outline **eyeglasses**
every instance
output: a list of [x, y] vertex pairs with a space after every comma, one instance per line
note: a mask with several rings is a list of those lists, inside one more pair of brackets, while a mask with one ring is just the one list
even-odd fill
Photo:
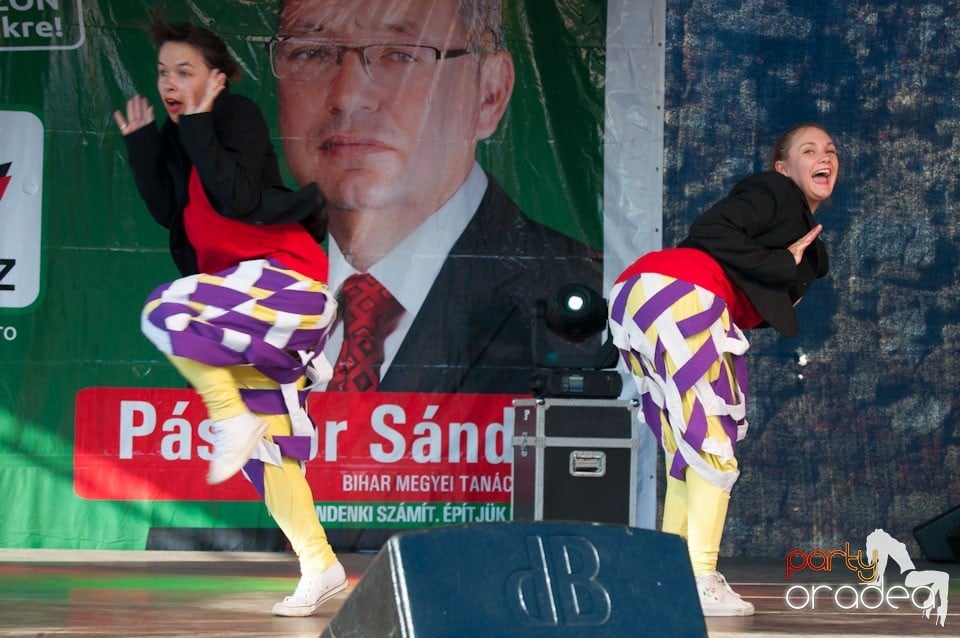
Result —
[[293, 36], [276, 36], [269, 43], [271, 67], [274, 77], [299, 82], [322, 82], [331, 80], [341, 65], [346, 54], [350, 52], [357, 53], [368, 76], [375, 82], [390, 85], [412, 75], [426, 74], [433, 70], [438, 62], [474, 53], [475, 49], [465, 48], [443, 50], [424, 45], [373, 44], [361, 46], [349, 46], [321, 40], [309, 39]]

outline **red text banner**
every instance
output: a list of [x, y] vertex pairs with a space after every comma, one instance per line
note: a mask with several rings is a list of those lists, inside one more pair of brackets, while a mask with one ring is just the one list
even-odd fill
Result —
[[[319, 431], [317, 457], [307, 464], [307, 477], [317, 501], [331, 503], [431, 503], [510, 503], [513, 418], [512, 396], [485, 394], [353, 393], [315, 393], [310, 395], [307, 408]], [[79, 497], [95, 500], [259, 501], [257, 493], [240, 474], [219, 486], [207, 486], [205, 476], [212, 449], [211, 423], [199, 395], [190, 390], [115, 388], [87, 388], [76, 395], [74, 469], [74, 490]]]

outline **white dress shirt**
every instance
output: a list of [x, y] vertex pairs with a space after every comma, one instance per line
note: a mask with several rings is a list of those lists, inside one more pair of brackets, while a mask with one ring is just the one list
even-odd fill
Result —
[[[404, 308], [394, 331], [386, 337], [384, 344], [384, 360], [379, 374], [383, 378], [412, 324], [454, 244], [466, 228], [479, 206], [488, 185], [488, 178], [479, 164], [475, 164], [462, 185], [449, 200], [367, 271], [381, 283]], [[328, 246], [329, 262], [329, 287], [336, 295], [348, 277], [359, 272], [348, 263], [333, 237], [329, 236]], [[323, 352], [333, 366], [339, 355], [343, 337], [343, 323], [338, 319]]]

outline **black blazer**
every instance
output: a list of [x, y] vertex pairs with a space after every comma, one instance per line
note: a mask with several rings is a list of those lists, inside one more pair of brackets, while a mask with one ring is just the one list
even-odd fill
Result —
[[[600, 253], [564, 235], [528, 219], [492, 177], [489, 186], [474, 217], [451, 250], [410, 329], [379, 386], [379, 391], [507, 393], [529, 395], [533, 363], [531, 331], [535, 300], [549, 297], [562, 285], [575, 282], [586, 283], [602, 294], [602, 259]], [[593, 354], [600, 345], [600, 337], [578, 344], [565, 343], [556, 347], [561, 354]]]
[[802, 190], [790, 179], [776, 172], [768, 171], [750, 176], [737, 183], [727, 196], [715, 204], [693, 222], [687, 237], [678, 246], [704, 250], [718, 261], [731, 281], [743, 291], [758, 312], [766, 321], [765, 327], [770, 326], [787, 336], [795, 336], [799, 330], [794, 307], [813, 281], [828, 273], [828, 256], [819, 236], [806, 250], [798, 266], [788, 248], [816, 225]]
[[320, 241], [325, 233], [325, 225], [320, 217], [316, 184], [310, 184], [294, 193], [283, 185], [278, 162], [264, 117], [254, 102], [243, 96], [225, 91], [217, 97], [211, 112], [180, 116], [178, 124], [168, 119], [160, 129], [153, 123], [124, 136], [130, 164], [138, 190], [152, 216], [163, 227], [170, 230], [170, 252], [182, 276], [197, 273], [196, 254], [187, 239], [183, 223], [183, 212], [188, 200], [187, 186], [190, 169], [195, 165], [206, 193], [216, 211], [229, 218], [256, 224], [279, 224], [299, 221]]

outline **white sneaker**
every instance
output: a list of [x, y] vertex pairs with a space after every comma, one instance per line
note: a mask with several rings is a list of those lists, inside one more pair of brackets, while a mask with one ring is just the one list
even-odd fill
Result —
[[337, 561], [323, 572], [317, 573], [304, 573], [301, 578], [295, 591], [291, 596], [287, 596], [283, 601], [275, 604], [273, 608], [273, 614], [279, 616], [298, 617], [312, 615], [326, 601], [338, 593], [346, 589], [348, 585], [344, 569], [341, 563]]
[[721, 573], [717, 572], [707, 574], [696, 577], [696, 585], [704, 617], [731, 616], [750, 616], [754, 614], [755, 609], [753, 604], [742, 599], [737, 593], [732, 590]]
[[230, 478], [244, 466], [267, 430], [267, 424], [251, 412], [248, 411], [239, 415], [213, 422], [211, 429], [214, 435], [213, 446], [213, 457], [210, 462], [207, 478], [208, 485], [220, 484]]

